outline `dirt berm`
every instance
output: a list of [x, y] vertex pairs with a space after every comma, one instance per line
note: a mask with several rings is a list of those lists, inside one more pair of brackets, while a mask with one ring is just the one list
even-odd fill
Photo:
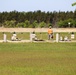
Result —
[[[34, 32], [32, 31], [39, 32], [47, 32], [48, 30], [48, 28], [0, 28], [0, 32]], [[76, 32], [76, 28], [52, 28], [53, 30], [53, 32]]]

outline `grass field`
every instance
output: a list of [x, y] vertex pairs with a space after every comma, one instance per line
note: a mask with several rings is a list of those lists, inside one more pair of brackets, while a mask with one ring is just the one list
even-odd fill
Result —
[[[18, 32], [16, 33], [18, 38], [22, 40], [29, 40], [30, 38], [30, 33], [28, 32], [20, 32], [22, 33]], [[48, 34], [45, 32], [41, 32], [43, 33], [36, 32], [37, 38], [40, 39], [47, 40], [48, 38]], [[64, 37], [67, 36], [70, 40], [71, 38], [71, 33], [66, 32], [62, 32], [61, 31], [60, 36]], [[11, 40], [12, 34], [14, 33], [6, 32], [5, 32], [7, 36], [7, 40]], [[0, 40], [3, 40], [3, 34], [4, 33], [0, 32]], [[56, 39], [56, 32], [52, 35], [54, 35], [54, 39]], [[73, 40], [76, 40], [76, 31], [75, 34], [75, 39]]]
[[0, 43], [0, 75], [76, 75], [76, 43]]

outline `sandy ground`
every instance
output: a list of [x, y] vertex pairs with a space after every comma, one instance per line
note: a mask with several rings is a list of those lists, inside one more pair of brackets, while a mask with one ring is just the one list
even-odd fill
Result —
[[[32, 31], [39, 32], [47, 32], [48, 30], [48, 28], [0, 28], [0, 32], [34, 32]], [[52, 28], [53, 30], [53, 32], [76, 32], [76, 28]]]
[[[0, 43], [23, 43], [27, 42], [25, 43], [32, 42], [46, 42], [53, 43], [57, 41], [55, 40], [50, 40], [38, 41], [34, 41], [26, 40], [16, 41], [6, 40], [8, 41], [0, 40]], [[69, 41], [58, 41], [60, 42], [64, 42], [62, 43], [68, 42], [68, 43], [72, 42], [76, 42], [76, 40], [73, 40]]]

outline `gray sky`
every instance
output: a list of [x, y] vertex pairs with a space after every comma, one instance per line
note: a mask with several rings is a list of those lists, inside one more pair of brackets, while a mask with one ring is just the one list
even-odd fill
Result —
[[7, 12], [16, 10], [17, 11], [22, 11], [20, 12], [25, 11], [26, 12], [31, 11], [35, 11], [39, 10], [47, 12], [50, 11], [48, 12], [58, 11], [56, 12], [61, 11], [74, 11], [76, 8], [76, 6], [71, 6], [72, 3], [76, 2], [76, 0], [0, 0], [0, 12], [7, 11]]

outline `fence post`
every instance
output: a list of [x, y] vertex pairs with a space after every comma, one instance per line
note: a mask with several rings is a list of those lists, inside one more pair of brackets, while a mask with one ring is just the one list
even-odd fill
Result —
[[56, 42], [59, 42], [59, 33], [57, 33], [56, 36]]
[[7, 42], [7, 36], [4, 32], [3, 37], [3, 42]]

